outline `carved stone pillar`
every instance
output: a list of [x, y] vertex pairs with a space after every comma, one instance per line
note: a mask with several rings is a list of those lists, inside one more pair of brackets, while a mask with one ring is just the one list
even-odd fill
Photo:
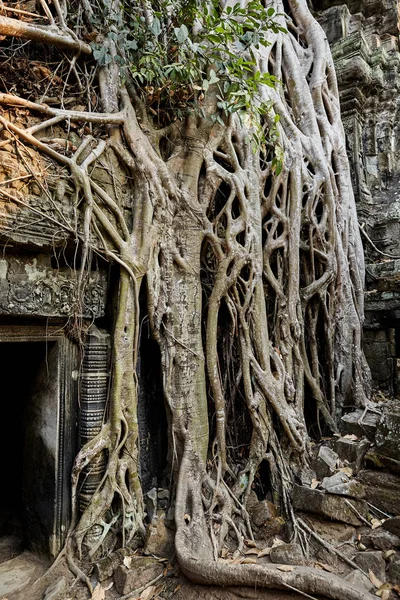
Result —
[[[80, 408], [79, 431], [80, 445], [83, 446], [100, 432], [105, 416], [107, 397], [108, 392], [109, 372], [110, 336], [100, 331], [92, 324], [86, 339], [81, 373], [80, 390]], [[88, 505], [102, 478], [105, 470], [106, 458], [105, 453], [102, 453], [83, 470], [79, 498], [80, 511], [83, 512]]]

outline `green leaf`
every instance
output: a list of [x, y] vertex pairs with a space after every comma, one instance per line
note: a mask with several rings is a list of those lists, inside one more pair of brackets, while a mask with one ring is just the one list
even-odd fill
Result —
[[155, 17], [152, 22], [150, 28], [151, 31], [155, 37], [158, 37], [160, 35], [161, 31], [161, 24], [159, 19], [157, 18], [159, 17]]
[[179, 44], [183, 44], [186, 40], [188, 37], [189, 33], [187, 28], [186, 25], [182, 24], [179, 28], [175, 28], [174, 31], [177, 40]]

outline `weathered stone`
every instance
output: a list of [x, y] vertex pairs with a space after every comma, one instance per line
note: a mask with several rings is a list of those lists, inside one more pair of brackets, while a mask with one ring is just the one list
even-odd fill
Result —
[[355, 470], [358, 471], [361, 465], [361, 462], [370, 445], [369, 441], [364, 439], [362, 440], [354, 440], [342, 437], [336, 440], [335, 449], [338, 455], [342, 461], [345, 461], [349, 464], [353, 465]]
[[368, 577], [361, 572], [357, 568], [355, 570], [349, 573], [344, 579], [348, 582], [352, 584], [361, 591], [363, 589], [369, 592], [372, 591], [373, 587], [374, 587]]
[[[395, 516], [397, 517], [390, 518], [385, 520], [383, 524], [383, 528], [392, 533], [396, 535], [400, 538], [400, 516]], [[399, 508], [400, 510], [400, 505]]]
[[371, 530], [361, 535], [360, 539], [361, 543], [368, 547], [372, 547], [378, 550], [390, 550], [395, 548], [400, 547], [400, 538], [394, 534], [387, 531], [382, 528], [376, 528], [378, 529]]
[[119, 565], [116, 569], [114, 575], [115, 586], [119, 594], [124, 595], [147, 584], [163, 572], [163, 564], [150, 557], [133, 557], [129, 570], [125, 565]]
[[391, 563], [388, 567], [387, 574], [387, 578], [389, 582], [395, 585], [400, 585], [400, 560]]
[[385, 574], [386, 564], [381, 551], [368, 551], [357, 553], [354, 558], [354, 562], [366, 573], [368, 573], [370, 569], [378, 579], [385, 582]]
[[365, 498], [365, 490], [363, 485], [353, 479], [350, 479], [344, 472], [339, 472], [329, 477], [323, 479], [321, 486], [327, 493], [341, 495], [356, 498]]
[[344, 415], [341, 419], [341, 431], [342, 435], [353, 434], [360, 438], [365, 435], [370, 441], [374, 441], [375, 434], [380, 417], [378, 413], [368, 412], [364, 415], [364, 410], [358, 410]]
[[391, 404], [385, 411], [378, 426], [375, 437], [375, 443], [379, 453], [389, 457], [400, 462], [400, 408], [394, 404]]
[[65, 577], [63, 577], [48, 587], [44, 593], [43, 600], [61, 600], [64, 598], [67, 591], [67, 582]]
[[327, 446], [321, 446], [319, 450], [318, 455], [313, 464], [313, 467], [316, 473], [317, 479], [323, 479], [324, 477], [328, 477], [333, 474], [337, 466], [339, 457], [332, 449]]
[[272, 563], [279, 564], [300, 565], [305, 564], [306, 561], [301, 548], [299, 544], [294, 543], [292, 544], [281, 544], [274, 547], [271, 550], [269, 557]]
[[393, 473], [400, 474], [400, 461], [397, 461], [387, 456], [380, 454], [375, 447], [371, 447], [367, 452], [364, 457], [363, 461], [364, 465], [367, 469], [374, 468], [387, 469], [393, 472]]
[[145, 554], [151, 554], [162, 557], [172, 557], [175, 551], [174, 542], [174, 532], [166, 527], [165, 520], [162, 516], [159, 516], [154, 519], [147, 529], [145, 544]]
[[394, 515], [398, 514], [400, 502], [400, 479], [394, 475], [389, 473], [385, 473], [378, 471], [364, 470], [359, 472], [358, 478], [365, 488], [367, 500], [370, 504], [387, 513]]
[[124, 557], [132, 553], [132, 549], [128, 548], [124, 548], [115, 551], [108, 556], [100, 560], [95, 564], [94, 569], [94, 575], [97, 581], [101, 582], [107, 579], [112, 576], [117, 566], [123, 562]]
[[277, 516], [277, 511], [276, 507], [273, 503], [266, 500], [258, 501], [257, 495], [252, 491], [249, 495], [246, 506], [251, 520], [253, 524], [259, 527], [263, 526], [266, 522]]
[[29, 555], [22, 553], [22, 554], [0, 565], [0, 598], [6, 597], [21, 590], [39, 577], [42, 573], [38, 573], [38, 563]]
[[[344, 497], [331, 494], [327, 494], [323, 491], [317, 490], [295, 485], [293, 491], [293, 505], [296, 509], [317, 514], [352, 525], [361, 525], [361, 522], [356, 515], [356, 511], [366, 519], [368, 512], [367, 505], [364, 500], [356, 499], [348, 500]], [[350, 503], [356, 509], [352, 510]]]
[[14, 535], [6, 536], [0, 538], [0, 564], [17, 556], [21, 553], [22, 549], [22, 542], [19, 537]]

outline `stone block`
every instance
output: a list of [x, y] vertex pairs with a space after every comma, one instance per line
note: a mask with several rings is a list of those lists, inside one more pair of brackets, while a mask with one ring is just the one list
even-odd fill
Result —
[[65, 577], [63, 577], [48, 587], [44, 593], [43, 600], [61, 600], [64, 598], [67, 591], [67, 582]]
[[370, 446], [370, 442], [364, 439], [359, 441], [344, 437], [336, 439], [335, 449], [338, 455], [342, 461], [345, 461], [349, 464], [354, 465], [355, 470], [358, 470], [360, 468], [362, 460], [365, 454]]
[[381, 551], [367, 551], [357, 553], [354, 558], [354, 562], [366, 573], [368, 573], [370, 569], [378, 579], [385, 582], [385, 574], [386, 564]]
[[272, 547], [269, 557], [272, 563], [278, 564], [299, 565], [304, 565], [306, 561], [301, 548], [299, 544], [294, 543], [292, 544], [282, 544]]
[[[386, 520], [383, 524], [383, 528], [388, 531], [400, 537], [400, 516], [395, 516], [397, 517], [390, 518]], [[399, 499], [399, 513], [400, 511], [400, 497]]]
[[147, 529], [145, 544], [145, 554], [152, 554], [157, 556], [171, 558], [173, 555], [175, 550], [174, 541], [174, 532], [166, 527], [164, 516], [159, 516], [153, 520]]
[[392, 408], [385, 411], [378, 426], [375, 437], [375, 443], [379, 453], [389, 457], [397, 461], [400, 461], [400, 407], [392, 405]]
[[125, 565], [119, 565], [116, 569], [114, 575], [114, 579], [117, 592], [121, 595], [125, 595], [147, 584], [161, 574], [163, 570], [163, 564], [150, 557], [133, 557], [129, 570]]
[[372, 591], [374, 587], [368, 577], [356, 569], [348, 574], [344, 579], [358, 589], [361, 594], [363, 589], [368, 592]]
[[359, 481], [364, 485], [368, 502], [372, 505], [383, 511], [392, 515], [398, 515], [400, 503], [400, 479], [393, 474], [370, 470], [361, 470], [358, 475]]
[[336, 452], [327, 446], [321, 446], [318, 453], [317, 457], [314, 461], [313, 465], [316, 475], [318, 479], [323, 479], [324, 477], [328, 477], [333, 474], [337, 466], [339, 458]]
[[[352, 525], [359, 526], [361, 522], [356, 515], [355, 510], [365, 518], [367, 518], [368, 512], [367, 504], [364, 500], [356, 499], [347, 500], [347, 498], [338, 495], [328, 494], [323, 491], [318, 490], [295, 485], [293, 489], [293, 505], [295, 509], [313, 513]], [[352, 510], [350, 503], [356, 509]]]
[[362, 534], [360, 539], [361, 543], [368, 547], [372, 547], [380, 551], [391, 550], [400, 547], [400, 538], [394, 534], [381, 528], [376, 528], [378, 529], [370, 530]]
[[363, 462], [365, 467], [368, 469], [372, 468], [387, 469], [394, 473], [400, 474], [400, 461], [397, 461], [387, 456], [382, 455], [377, 451], [375, 447], [371, 447], [364, 456]]
[[380, 415], [368, 411], [364, 416], [364, 410], [357, 410], [343, 416], [341, 420], [341, 431], [342, 435], [353, 434], [360, 438], [365, 435], [370, 441], [374, 441], [375, 434], [380, 417]]
[[356, 498], [365, 498], [365, 491], [364, 486], [355, 480], [349, 478], [344, 472], [338, 472], [330, 477], [323, 479], [321, 486], [327, 493], [334, 494]]
[[388, 567], [387, 573], [387, 577], [388, 581], [394, 585], [400, 585], [400, 559], [399, 561], [395, 561], [391, 563]]

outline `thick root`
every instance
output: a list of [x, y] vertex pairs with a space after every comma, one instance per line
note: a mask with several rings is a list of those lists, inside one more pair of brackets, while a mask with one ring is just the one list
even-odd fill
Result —
[[227, 586], [242, 585], [260, 588], [287, 589], [297, 590], [304, 593], [318, 595], [335, 600], [373, 600], [374, 596], [365, 591], [356, 588], [337, 576], [313, 568], [302, 566], [293, 566], [291, 570], [281, 571], [282, 565], [256, 565], [224, 564], [206, 560], [198, 560], [192, 556], [177, 541], [177, 556], [180, 567], [185, 576], [195, 583], [209, 585]]

